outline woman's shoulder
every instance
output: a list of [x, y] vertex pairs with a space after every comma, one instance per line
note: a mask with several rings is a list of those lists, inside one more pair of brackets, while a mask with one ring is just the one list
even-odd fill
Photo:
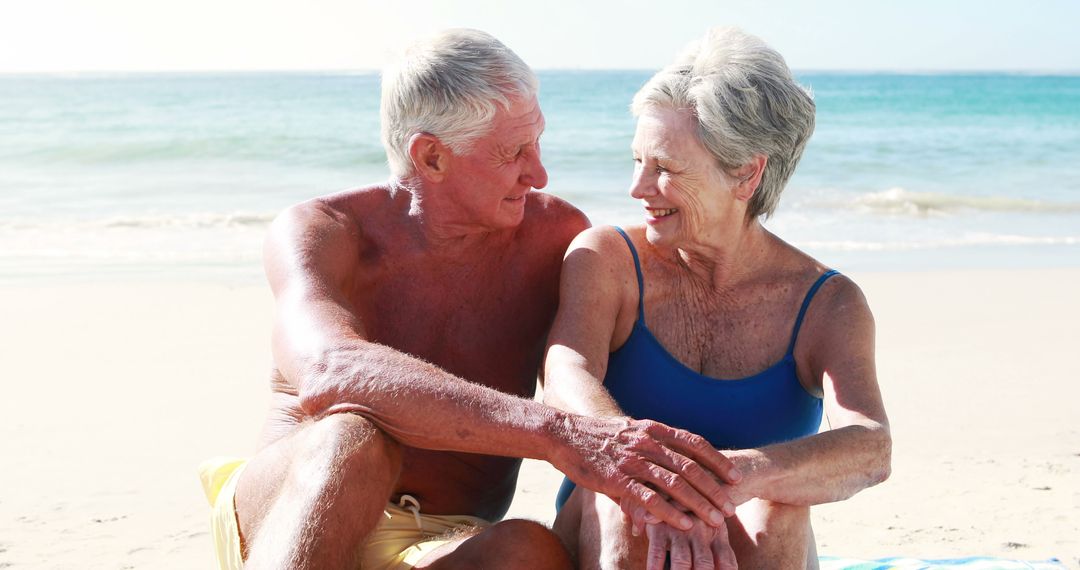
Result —
[[770, 277], [786, 284], [808, 304], [803, 326], [808, 336], [831, 336], [832, 332], [846, 328], [872, 326], [873, 318], [865, 295], [853, 278], [822, 262], [792, 245], [776, 238], [781, 247], [776, 258], [781, 268]]
[[852, 278], [808, 257], [809, 261], [800, 271], [794, 272], [792, 283], [801, 293], [806, 310], [799, 340], [819, 349], [825, 346], [835, 347], [849, 343], [851, 336], [873, 336], [874, 320], [869, 304], [861, 288]]
[[634, 227], [623, 228], [609, 225], [602, 225], [589, 228], [581, 232], [574, 240], [569, 249], [571, 252], [575, 249], [587, 249], [603, 255], [619, 257], [624, 256], [631, 258], [631, 249], [627, 242], [627, 235], [637, 251], [638, 234], [641, 234], [641, 229]]
[[563, 264], [564, 275], [573, 277], [576, 282], [602, 288], [610, 293], [616, 290], [628, 294], [637, 290], [634, 255], [626, 240], [615, 226], [604, 225], [589, 228], [578, 234], [567, 250]]
[[574, 239], [567, 251], [562, 265], [559, 314], [580, 314], [595, 322], [604, 322], [609, 318], [613, 324], [613, 338], [621, 338], [618, 344], [625, 340], [635, 319], [638, 300], [638, 282], [631, 250], [617, 230], [611, 226], [600, 226], [586, 229]]
[[[851, 301], [864, 298], [859, 287], [851, 277], [839, 271], [778, 237], [773, 236], [780, 249], [776, 258], [780, 260], [782, 279], [797, 288], [803, 286], [809, 287], [818, 281], [824, 279], [815, 292], [815, 304], [826, 304], [816, 302], [834, 298], [840, 300]], [[828, 278], [823, 277], [832, 272]]]

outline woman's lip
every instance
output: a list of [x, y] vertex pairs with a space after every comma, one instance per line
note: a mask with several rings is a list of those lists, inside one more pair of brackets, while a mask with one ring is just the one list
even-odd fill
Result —
[[658, 217], [650, 215], [645, 215], [645, 222], [647, 226], [659, 226], [664, 223], [670, 220], [676, 214], [672, 214], [666, 216]]
[[645, 208], [648, 216], [652, 218], [658, 219], [670, 216], [678, 212], [678, 208]]

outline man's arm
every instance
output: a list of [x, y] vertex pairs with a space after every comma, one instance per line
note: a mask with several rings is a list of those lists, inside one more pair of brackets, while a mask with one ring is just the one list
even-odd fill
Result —
[[[346, 293], [356, 280], [356, 264], [363, 246], [352, 221], [323, 203], [311, 202], [293, 207], [275, 221], [265, 253], [269, 281], [277, 303], [272, 343], [275, 362], [285, 379], [294, 386], [306, 415], [316, 418], [339, 412], [357, 413], [372, 420], [395, 439], [407, 445], [427, 449], [487, 453], [502, 449], [504, 455], [541, 458], [546, 432], [561, 418], [540, 406], [529, 406], [529, 402], [455, 377], [437, 366], [384, 345], [371, 342]], [[515, 426], [514, 435], [487, 426]], [[456, 430], [442, 429], [449, 425], [465, 426]]]
[[890, 473], [891, 439], [888, 422], [876, 377], [873, 316], [865, 299], [858, 287], [844, 276], [837, 276], [835, 285], [838, 289], [815, 311], [829, 318], [807, 319], [809, 341], [806, 350], [809, 373], [823, 379], [824, 407], [829, 427], [827, 431], [798, 440], [756, 449], [733, 451], [728, 454], [746, 476], [733, 495], [739, 504], [754, 497], [793, 505], [811, 505], [843, 500], [886, 479]]
[[[573, 476], [582, 484], [650, 511], [671, 524], [685, 528], [691, 524], [688, 518], [635, 478], [649, 476], [648, 465], [668, 462], [678, 453], [692, 456], [714, 453], [702, 438], [652, 422], [589, 418], [567, 413], [463, 380], [431, 364], [378, 343], [369, 342], [362, 323], [350, 305], [346, 292], [356, 281], [354, 261], [360, 258], [363, 245], [354, 225], [344, 215], [317, 201], [291, 208], [273, 224], [265, 252], [267, 273], [277, 304], [273, 338], [274, 358], [282, 375], [295, 386], [304, 412], [314, 418], [342, 412], [364, 415], [397, 440], [411, 447], [543, 459]], [[653, 483], [687, 505], [709, 504], [687, 484], [677, 481], [667, 489], [662, 481]], [[732, 465], [721, 457], [713, 461], [719, 474], [726, 477]]]

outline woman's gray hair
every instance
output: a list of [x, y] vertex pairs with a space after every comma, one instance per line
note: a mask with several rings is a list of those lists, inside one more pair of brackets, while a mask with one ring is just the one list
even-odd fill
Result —
[[768, 159], [762, 179], [748, 206], [747, 217], [769, 216], [775, 211], [782, 191], [793, 172], [814, 129], [815, 121], [815, 105], [809, 91], [796, 83], [782, 56], [758, 38], [735, 28], [717, 28], [709, 31], [703, 39], [690, 45], [673, 63], [653, 76], [634, 97], [631, 109], [636, 117], [651, 106], [689, 110], [697, 120], [699, 140], [716, 158], [726, 172], [747, 164], [755, 154], [765, 154]]
[[409, 47], [402, 61], [383, 71], [381, 106], [382, 138], [392, 175], [401, 178], [414, 173], [408, 147], [411, 137], [418, 133], [428, 133], [437, 137], [455, 153], [468, 152], [476, 139], [490, 132], [491, 122], [497, 110], [496, 104], [508, 109], [513, 98], [528, 98], [537, 95], [539, 84], [534, 73], [516, 54], [492, 36], [482, 31], [467, 29], [451, 29]]

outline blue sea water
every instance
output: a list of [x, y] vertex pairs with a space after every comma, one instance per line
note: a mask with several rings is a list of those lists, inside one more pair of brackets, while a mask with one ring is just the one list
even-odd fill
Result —
[[[378, 127], [378, 75], [371, 73], [238, 73], [230, 74], [177, 74], [0, 76], [0, 281], [153, 276], [259, 280], [261, 243], [268, 223], [281, 208], [309, 197], [388, 178]], [[978, 267], [1080, 266], [1080, 77], [1007, 74], [906, 75], [813, 73], [796, 74], [814, 93], [818, 108], [816, 132], [768, 228], [825, 262], [846, 271]], [[541, 103], [549, 125], [542, 141], [550, 192], [574, 202], [597, 223], [633, 224], [641, 219], [641, 208], [627, 194], [632, 168], [629, 149], [635, 123], [627, 108], [631, 97], [650, 75], [648, 71], [541, 71]]]

